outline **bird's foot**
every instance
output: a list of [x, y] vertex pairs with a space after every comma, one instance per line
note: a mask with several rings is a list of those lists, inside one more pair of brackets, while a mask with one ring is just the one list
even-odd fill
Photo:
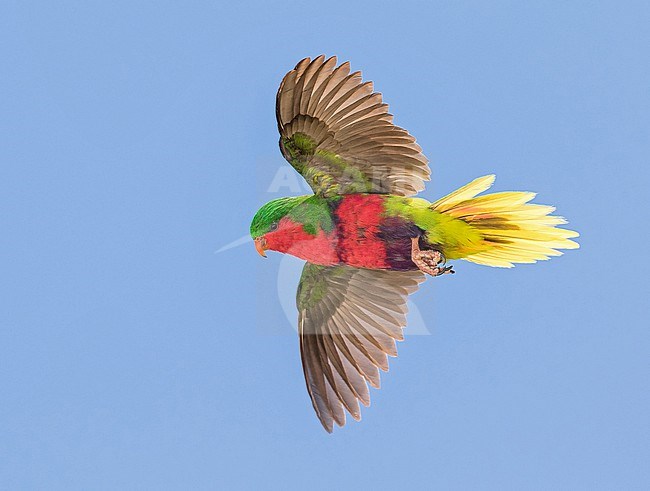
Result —
[[445, 274], [454, 274], [453, 266], [440, 266], [441, 263], [444, 264], [445, 260], [441, 252], [434, 250], [421, 250], [419, 247], [419, 238], [417, 237], [412, 238], [412, 254], [411, 259], [421, 271], [435, 277]]

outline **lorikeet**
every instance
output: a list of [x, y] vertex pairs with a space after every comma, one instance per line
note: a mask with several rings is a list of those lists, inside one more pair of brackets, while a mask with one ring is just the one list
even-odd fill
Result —
[[528, 203], [536, 195], [528, 192], [505, 192], [476, 196], [493, 185], [494, 175], [481, 177], [433, 203], [414, 196], [429, 178], [428, 161], [410, 133], [394, 124], [380, 93], [374, 92], [372, 82], [363, 82], [359, 72], [350, 73], [349, 62], [337, 66], [336, 58], [317, 57], [304, 59], [284, 77], [277, 94], [276, 109], [282, 155], [304, 177], [314, 191], [314, 195], [280, 198], [263, 205], [252, 220], [250, 232], [258, 252], [264, 256], [267, 249], [290, 254], [307, 261], [298, 287], [297, 300], [301, 356], [307, 388], [318, 418], [327, 432], [345, 423], [345, 409], [356, 421], [360, 419], [359, 402], [369, 406], [368, 385], [379, 388], [379, 369], [388, 370], [387, 356], [396, 356], [395, 340], [403, 340], [402, 328], [406, 325], [406, 300], [428, 273], [434, 277], [455, 272], [445, 261], [461, 259], [489, 266], [512, 267], [514, 263], [532, 263], [562, 254], [557, 250], [577, 248], [576, 232], [555, 227], [566, 222], [560, 217], [550, 215], [554, 207]]

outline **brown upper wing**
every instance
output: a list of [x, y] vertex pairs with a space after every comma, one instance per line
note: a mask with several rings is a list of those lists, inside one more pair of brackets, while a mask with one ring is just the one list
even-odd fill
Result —
[[411, 196], [424, 189], [424, 181], [429, 180], [430, 172], [427, 159], [414, 139], [406, 130], [394, 125], [387, 104], [383, 103], [381, 94], [373, 91], [372, 82], [363, 82], [359, 71], [351, 73], [348, 61], [338, 66], [335, 56], [328, 59], [321, 55], [313, 60], [306, 58], [284, 77], [277, 94], [276, 115], [281, 136], [280, 145], [283, 155], [303, 176], [316, 193], [326, 196], [364, 192]]

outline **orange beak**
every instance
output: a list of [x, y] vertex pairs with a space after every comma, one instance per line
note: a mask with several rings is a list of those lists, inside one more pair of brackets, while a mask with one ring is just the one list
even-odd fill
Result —
[[258, 237], [254, 239], [255, 245], [257, 251], [261, 256], [266, 258], [267, 257], [265, 253], [266, 249], [267, 249], [266, 240], [264, 237]]

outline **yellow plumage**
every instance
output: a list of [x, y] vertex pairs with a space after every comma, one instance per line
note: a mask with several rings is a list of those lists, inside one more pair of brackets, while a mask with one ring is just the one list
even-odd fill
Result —
[[555, 207], [528, 203], [535, 197], [535, 193], [525, 192], [500, 192], [477, 197], [478, 194], [490, 188], [496, 178], [493, 174], [476, 179], [432, 204], [431, 208], [440, 213], [464, 222], [477, 232], [481, 239], [480, 243], [473, 244], [457, 256], [475, 263], [492, 266], [510, 268], [515, 263], [531, 263], [563, 254], [557, 249], [577, 249], [579, 244], [569, 239], [580, 236], [577, 232], [555, 227], [567, 223], [562, 217], [549, 215], [555, 210]]

